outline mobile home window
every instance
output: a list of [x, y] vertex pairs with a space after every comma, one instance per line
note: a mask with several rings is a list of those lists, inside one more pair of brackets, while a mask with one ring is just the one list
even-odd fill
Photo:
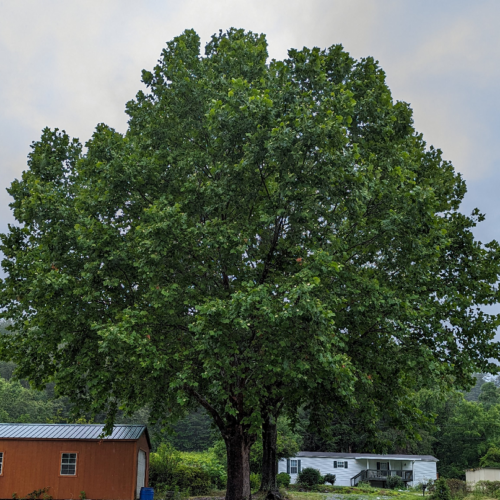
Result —
[[70, 476], [72, 475], [76, 475], [76, 471], [77, 453], [62, 453], [61, 458], [61, 475], [66, 475]]
[[348, 468], [348, 462], [346, 461], [335, 461], [333, 462], [334, 468]]
[[0, 475], [2, 474], [3, 470], [3, 452], [0, 452]]
[[298, 472], [298, 461], [296, 460], [291, 460], [291, 466], [290, 470], [291, 474], [297, 474]]

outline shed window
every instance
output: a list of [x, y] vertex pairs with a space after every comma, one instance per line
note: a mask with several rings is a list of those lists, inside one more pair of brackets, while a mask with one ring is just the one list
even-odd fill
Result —
[[61, 458], [61, 475], [76, 475], [76, 471], [77, 453], [62, 453]]
[[291, 466], [290, 470], [291, 474], [297, 474], [298, 472], [298, 461], [296, 460], [291, 460]]
[[2, 474], [3, 470], [3, 452], [0, 452], [0, 475]]

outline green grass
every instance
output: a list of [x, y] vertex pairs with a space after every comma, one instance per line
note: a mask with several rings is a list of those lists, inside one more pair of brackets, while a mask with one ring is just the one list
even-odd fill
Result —
[[[373, 488], [360, 488], [337, 486], [328, 486], [325, 492], [297, 491], [301, 487], [297, 485], [291, 485], [291, 488], [286, 488], [286, 498], [289, 500], [325, 500], [329, 497], [335, 496], [339, 500], [383, 500], [387, 499], [392, 500], [430, 500], [431, 493], [426, 493], [424, 498], [421, 491], [408, 490], [402, 491]], [[500, 500], [477, 491], [466, 495], [468, 496], [454, 498], [454, 500]], [[221, 498], [225, 497], [225, 490], [216, 491], [214, 490], [208, 495], [196, 498], [200, 499]], [[253, 492], [252, 496], [253, 500], [264, 500], [264, 497], [260, 497]], [[197, 497], [190, 497], [193, 500]]]
[[375, 500], [379, 499], [382, 500], [389, 497], [399, 500], [419, 500], [423, 495], [419, 492], [415, 492], [406, 490], [401, 492], [392, 490], [372, 488], [360, 488], [338, 487], [333, 487], [327, 492], [305, 492], [290, 490], [287, 491], [287, 497], [291, 500], [322, 500], [332, 496], [344, 498], [347, 500], [361, 500], [366, 499]]
[[326, 498], [329, 494], [313, 492], [289, 492], [291, 491], [287, 492], [287, 497], [291, 500], [318, 500], [324, 498]]
[[[422, 498], [421, 492], [406, 491], [402, 492], [384, 489], [372, 488], [356, 488], [337, 486], [330, 487], [324, 492], [316, 492], [298, 491], [294, 489], [286, 489], [286, 497], [290, 500], [323, 500], [334, 495], [342, 498], [346, 500], [360, 500], [367, 499], [372, 500], [383, 499], [389, 497], [394, 498], [394, 500], [418, 500]], [[192, 500], [196, 498], [220, 498], [225, 496], [225, 490], [213, 491], [208, 495], [205, 496], [191, 497]], [[499, 500], [493, 499], [472, 497], [463, 500]], [[261, 500], [254, 491], [252, 496], [253, 500]], [[431, 495], [426, 495], [426, 499], [430, 496]]]

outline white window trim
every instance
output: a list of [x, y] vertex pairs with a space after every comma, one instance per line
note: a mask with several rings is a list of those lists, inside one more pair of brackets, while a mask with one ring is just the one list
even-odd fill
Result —
[[[60, 471], [60, 476], [69, 477], [76, 477], [77, 475], [77, 471], [78, 453], [76, 452], [61, 452]], [[74, 465], [74, 473], [69, 474], [63, 472], [63, 465]], [[70, 455], [70, 457], [66, 458], [66, 460], [70, 460], [72, 459], [71, 455], [74, 455], [74, 464], [69, 462], [65, 463], [63, 463], [64, 457], [64, 455]]]
[[[290, 474], [298, 474], [298, 460], [291, 460], [290, 463]], [[294, 464], [295, 462], [295, 466]], [[295, 472], [294, 470], [295, 468]]]

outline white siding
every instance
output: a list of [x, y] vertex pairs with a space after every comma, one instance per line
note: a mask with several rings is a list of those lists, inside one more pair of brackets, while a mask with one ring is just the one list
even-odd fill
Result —
[[[435, 480], [437, 476], [436, 471], [436, 462], [431, 461], [411, 460], [392, 460], [382, 456], [380, 458], [374, 459], [359, 459], [359, 460], [343, 458], [307, 457], [294, 457], [290, 460], [301, 460], [301, 469], [309, 467], [319, 470], [322, 475], [329, 473], [336, 475], [336, 485], [341, 486], [350, 486], [350, 480], [356, 475], [363, 470], [370, 469], [377, 469], [377, 462], [389, 462], [391, 470], [414, 470], [414, 484], [425, 481], [430, 479]], [[278, 472], [287, 472], [287, 463], [286, 459], [282, 459], [279, 463], [278, 468]], [[334, 460], [348, 462], [348, 468], [334, 468], [333, 465]], [[298, 474], [290, 474], [292, 483], [296, 482]]]
[[[338, 458], [310, 457], [294, 457], [293, 460], [301, 460], [301, 469], [310, 467], [319, 470], [322, 475], [324, 475], [328, 473], [335, 474], [336, 478], [335, 484], [341, 486], [350, 486], [350, 479], [366, 468], [366, 461], [360, 461], [352, 459]], [[334, 468], [333, 465], [334, 460], [348, 462], [348, 468]], [[278, 472], [287, 472], [287, 464], [286, 460], [281, 460], [279, 463]], [[297, 478], [297, 474], [290, 474], [292, 483], [295, 483]]]
[[428, 481], [429, 479], [436, 480], [437, 476], [437, 471], [436, 462], [430, 461], [415, 461], [414, 466], [414, 480], [413, 484], [417, 484], [419, 483]]

